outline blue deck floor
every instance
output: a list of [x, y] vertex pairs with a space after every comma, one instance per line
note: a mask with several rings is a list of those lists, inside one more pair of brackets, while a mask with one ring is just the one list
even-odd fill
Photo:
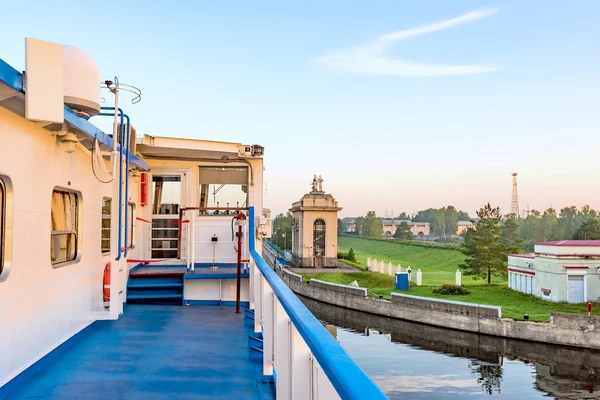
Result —
[[97, 322], [98, 326], [68, 347], [57, 359], [47, 365], [9, 395], [8, 399], [184, 399], [250, 399], [269, 400], [274, 398], [271, 384], [261, 383], [261, 366], [250, 362], [247, 336], [249, 332], [244, 325], [243, 314], [235, 314], [233, 307], [129, 305], [119, 320]]

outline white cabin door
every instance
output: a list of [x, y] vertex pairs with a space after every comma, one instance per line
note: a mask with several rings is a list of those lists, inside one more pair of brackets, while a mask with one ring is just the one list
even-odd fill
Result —
[[577, 303], [584, 302], [584, 276], [568, 276], [568, 303]]
[[151, 259], [168, 259], [177, 258], [179, 227], [179, 211], [183, 194], [183, 181], [184, 175], [180, 173], [169, 173], [166, 171], [156, 172], [152, 177], [152, 224], [151, 247]]

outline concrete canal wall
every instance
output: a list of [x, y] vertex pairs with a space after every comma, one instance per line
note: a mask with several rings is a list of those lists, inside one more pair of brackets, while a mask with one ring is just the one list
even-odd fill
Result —
[[361, 294], [354, 290], [346, 290], [341, 287], [356, 289], [358, 288], [319, 281], [314, 285], [284, 272], [283, 279], [295, 293], [322, 302], [346, 308], [403, 320], [413, 321], [418, 323], [495, 336], [592, 349], [600, 349], [600, 317], [573, 314], [550, 313], [550, 323], [544, 323], [525, 321], [515, 321], [511, 319], [501, 318], [501, 311], [499, 307], [486, 306], [467, 303], [443, 301], [436, 299], [416, 298], [412, 296], [394, 294], [391, 301], [377, 299], [366, 296], [366, 291]]

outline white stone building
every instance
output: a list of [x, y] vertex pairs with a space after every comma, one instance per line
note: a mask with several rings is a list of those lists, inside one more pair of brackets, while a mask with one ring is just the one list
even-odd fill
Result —
[[593, 302], [600, 301], [600, 240], [565, 240], [561, 241], [541, 242], [535, 244], [534, 253], [528, 254], [516, 254], [508, 255], [508, 285], [511, 289], [530, 294], [549, 301], [576, 303], [592, 301]]

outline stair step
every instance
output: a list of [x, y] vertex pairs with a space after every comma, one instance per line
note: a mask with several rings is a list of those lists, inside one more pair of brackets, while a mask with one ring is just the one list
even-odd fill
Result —
[[182, 276], [159, 276], [155, 277], [149, 276], [129, 276], [129, 283], [183, 283], [183, 279]]
[[253, 336], [249, 336], [248, 339], [249, 339], [249, 343], [255, 343], [252, 345], [255, 345], [262, 346], [264, 342], [262, 338], [255, 337]]
[[263, 349], [253, 346], [250, 346], [250, 350], [255, 351], [261, 353], [263, 353]]
[[264, 345], [263, 340], [252, 336], [249, 336], [248, 339], [248, 345], [251, 349], [253, 347], [258, 348], [262, 350], [264, 347]]
[[139, 299], [168, 299], [183, 298], [183, 294], [181, 293], [128, 293], [127, 298], [128, 300]]
[[174, 287], [183, 287], [183, 283], [181, 282], [158, 282], [149, 281], [145, 282], [131, 282], [126, 286], [129, 288], [153, 288]]

